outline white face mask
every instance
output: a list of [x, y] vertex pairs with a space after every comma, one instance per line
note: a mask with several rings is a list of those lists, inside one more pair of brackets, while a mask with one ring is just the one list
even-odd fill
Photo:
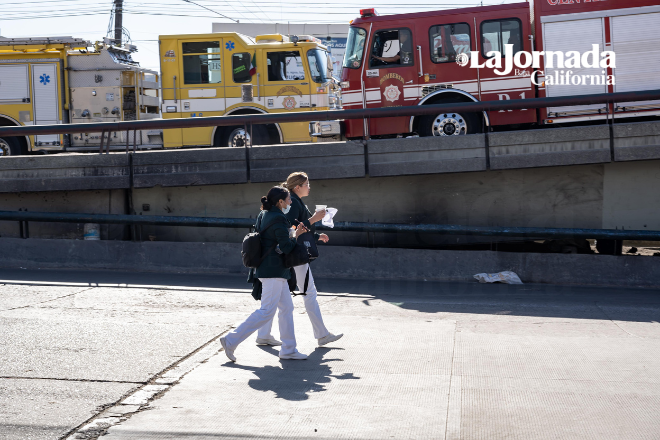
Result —
[[286, 206], [283, 210], [282, 208], [282, 211], [285, 215], [286, 214], [290, 211], [291, 205]]

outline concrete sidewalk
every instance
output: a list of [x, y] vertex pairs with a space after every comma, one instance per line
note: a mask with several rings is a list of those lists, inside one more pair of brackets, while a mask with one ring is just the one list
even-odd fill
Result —
[[654, 439], [660, 432], [660, 298], [657, 291], [550, 287], [535, 285], [516, 286], [445, 283], [338, 282], [319, 280], [319, 285], [333, 292], [322, 295], [321, 306], [328, 328], [334, 332], [345, 332], [347, 336], [327, 348], [316, 348], [300, 297], [296, 299], [295, 326], [301, 352], [311, 353], [307, 361], [279, 361], [276, 349], [254, 346], [254, 335], [237, 348], [238, 363], [230, 363], [221, 351], [195, 368], [178, 383], [122, 423], [109, 429], [106, 439], [221, 439], [225, 438], [300, 439]]

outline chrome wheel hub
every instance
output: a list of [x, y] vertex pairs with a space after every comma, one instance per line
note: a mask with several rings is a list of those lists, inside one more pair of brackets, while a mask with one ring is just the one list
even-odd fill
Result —
[[11, 150], [9, 145], [4, 139], [0, 138], [0, 156], [10, 156], [11, 154]]
[[228, 147], [244, 147], [249, 144], [251, 145], [250, 138], [249, 134], [245, 130], [244, 128], [235, 128], [231, 133], [228, 140]]
[[444, 113], [439, 115], [434, 119], [432, 129], [433, 136], [442, 136], [463, 135], [467, 134], [467, 127], [465, 119], [460, 114], [454, 113]]

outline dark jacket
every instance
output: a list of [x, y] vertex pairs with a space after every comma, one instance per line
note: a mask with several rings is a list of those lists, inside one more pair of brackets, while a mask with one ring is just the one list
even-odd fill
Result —
[[[273, 207], [268, 211], [261, 211], [257, 218], [255, 226], [255, 230], [260, 232], [262, 249], [264, 253], [277, 242], [279, 248], [285, 255], [292, 251], [296, 244], [295, 239], [289, 238], [289, 232], [290, 222], [278, 207]], [[258, 278], [283, 278], [288, 279], [291, 277], [289, 268], [285, 268], [283, 256], [274, 249], [266, 255], [260, 266], [256, 270], [254, 275]], [[267, 226], [274, 224], [264, 232], [266, 233], [261, 233]]]
[[300, 198], [292, 190], [290, 194], [292, 201], [291, 207], [289, 211], [286, 215], [287, 219], [291, 222], [291, 224], [297, 225], [297, 222], [303, 223], [314, 235], [315, 239], [318, 241], [320, 234], [316, 233], [316, 229], [315, 225], [310, 225], [309, 219], [313, 216], [307, 207]]

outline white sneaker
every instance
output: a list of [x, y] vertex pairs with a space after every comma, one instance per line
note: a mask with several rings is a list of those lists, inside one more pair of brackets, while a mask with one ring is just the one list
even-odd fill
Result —
[[277, 346], [281, 346], [282, 342], [273, 338], [257, 338], [256, 340], [256, 344], [259, 345]]
[[323, 346], [325, 345], [336, 341], [343, 337], [343, 334], [341, 334], [335, 335], [331, 333], [323, 337], [318, 339], [318, 346]]
[[226, 338], [221, 336], [220, 341], [226, 355], [232, 362], [236, 362], [236, 357], [234, 354], [234, 350], [227, 347]]
[[279, 357], [281, 359], [289, 359], [300, 360], [304, 360], [308, 358], [308, 355], [295, 351], [297, 352], [295, 352], [291, 354], [280, 354]]

